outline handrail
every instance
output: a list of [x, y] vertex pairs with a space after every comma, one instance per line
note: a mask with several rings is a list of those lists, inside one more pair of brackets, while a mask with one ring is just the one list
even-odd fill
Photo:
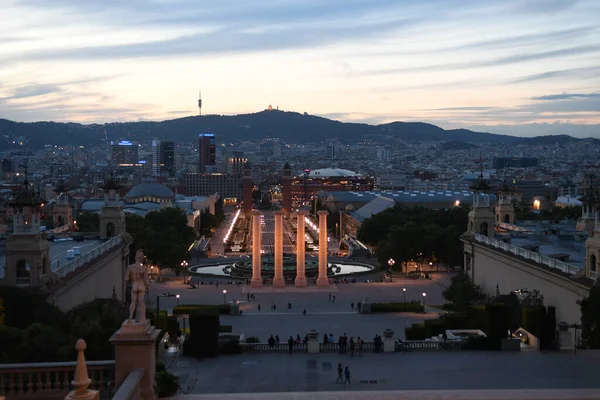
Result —
[[[72, 389], [71, 384], [75, 372], [76, 362], [53, 362], [49, 363], [28, 363], [0, 364], [0, 395], [9, 398], [63, 397]], [[90, 388], [96, 390], [110, 390], [114, 382], [114, 359], [104, 361], [90, 361], [86, 362], [91, 383]]]
[[133, 369], [129, 374], [123, 382], [115, 394], [112, 398], [112, 400], [137, 400], [140, 396], [140, 384], [145, 372], [144, 369]]
[[102, 254], [120, 244], [123, 240], [123, 235], [118, 235], [103, 243], [99, 246], [93, 249], [86, 253], [82, 254], [66, 264], [62, 266], [53, 272], [60, 277], [64, 277], [70, 273], [74, 271], [80, 267], [93, 260]]
[[551, 268], [559, 270], [570, 275], [575, 275], [581, 271], [581, 269], [571, 264], [519, 247], [479, 234], [474, 234], [473, 236], [476, 241], [480, 242], [524, 258], [547, 266]]

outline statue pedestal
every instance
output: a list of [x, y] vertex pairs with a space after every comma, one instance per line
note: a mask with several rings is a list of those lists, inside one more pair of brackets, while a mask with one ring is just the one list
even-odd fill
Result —
[[154, 400], [155, 398], [153, 387], [155, 379], [156, 355], [156, 339], [161, 331], [150, 325], [149, 320], [142, 323], [128, 320], [122, 324], [120, 329], [114, 333], [110, 340], [115, 349], [115, 387], [117, 390], [130, 373], [134, 370], [140, 368], [144, 370], [144, 374], [140, 384], [141, 397], [145, 400]]

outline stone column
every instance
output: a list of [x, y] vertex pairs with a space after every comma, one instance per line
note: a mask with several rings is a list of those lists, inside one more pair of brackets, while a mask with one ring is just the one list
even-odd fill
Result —
[[296, 268], [297, 276], [296, 274], [295, 285], [297, 287], [307, 287], [307, 281], [305, 273], [305, 219], [307, 212], [301, 210], [296, 213], [297, 221], [296, 255], [296, 259], [297, 263]]
[[261, 212], [254, 210], [252, 213], [252, 271], [251, 288], [258, 288], [262, 287], [261, 264], [261, 223], [260, 218]]
[[141, 398], [144, 400], [154, 400], [155, 398], [153, 387], [155, 380], [156, 352], [156, 341], [160, 331], [153, 326], [151, 326], [149, 321], [142, 323], [125, 321], [121, 327], [109, 340], [113, 344], [115, 351], [115, 388], [119, 388], [133, 370], [140, 369], [144, 370], [140, 385]]
[[283, 273], [283, 211], [276, 211], [275, 214], [274, 245], [274, 272], [273, 287], [285, 287], [285, 283]]
[[327, 227], [327, 219], [328, 211], [324, 210], [318, 211], [319, 221], [319, 237], [318, 270], [317, 287], [329, 287], [329, 280], [327, 276], [327, 258], [328, 254]]

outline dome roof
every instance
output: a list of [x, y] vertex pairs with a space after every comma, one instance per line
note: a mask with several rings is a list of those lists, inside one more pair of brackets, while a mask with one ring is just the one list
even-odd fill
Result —
[[347, 177], [360, 176], [360, 174], [349, 170], [334, 168], [322, 168], [324, 169], [311, 170], [309, 174], [310, 177]]
[[125, 199], [130, 198], [149, 196], [153, 197], [170, 198], [174, 198], [174, 193], [167, 187], [163, 185], [155, 183], [144, 183], [137, 185], [130, 189], [125, 196]]

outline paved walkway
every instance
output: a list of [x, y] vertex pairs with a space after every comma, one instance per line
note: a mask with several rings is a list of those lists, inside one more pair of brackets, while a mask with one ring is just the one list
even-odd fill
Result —
[[349, 400], [361, 399], [376, 400], [479, 400], [483, 399], [490, 400], [595, 400], [600, 398], [600, 389], [564, 389], [560, 390], [554, 389], [520, 389], [518, 390], [425, 390], [413, 391], [400, 390], [388, 391], [364, 391], [356, 392], [346, 391], [313, 393], [315, 392], [260, 393], [187, 395], [176, 396], [173, 400], [191, 400], [195, 399], [206, 400], [215, 399], [238, 400], [261, 399], [277, 399], [310, 400], [314, 399], [323, 400], [336, 400], [340, 399]]
[[[473, 390], [496, 389], [571, 389], [600, 388], [597, 367], [600, 363], [600, 352], [583, 351], [575, 355], [571, 353], [510, 352], [448, 351], [414, 352], [408, 353], [365, 354], [360, 357], [330, 353], [318, 354], [297, 353], [292, 355], [282, 354], [256, 353], [221, 357], [199, 361], [187, 358], [176, 360], [170, 369], [180, 377], [183, 391], [196, 394], [227, 393], [311, 392], [320, 391], [351, 392], [390, 390]], [[336, 382], [336, 370], [338, 362], [350, 368], [352, 384], [345, 385]], [[489, 400], [496, 397], [480, 397]]]

